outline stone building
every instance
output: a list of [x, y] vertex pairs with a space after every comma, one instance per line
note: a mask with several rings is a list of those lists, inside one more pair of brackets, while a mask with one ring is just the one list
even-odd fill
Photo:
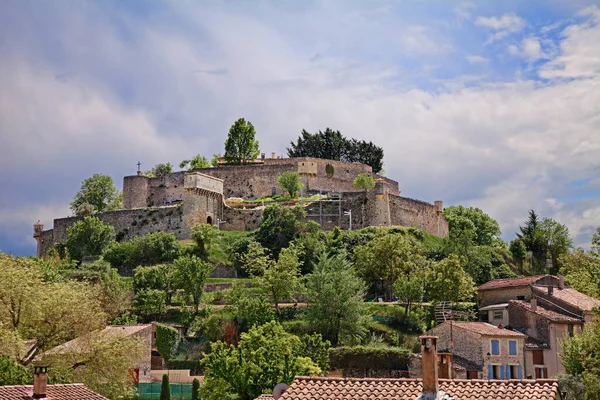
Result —
[[429, 335], [439, 336], [438, 347], [442, 349], [448, 349], [455, 356], [467, 361], [471, 366], [467, 373], [467, 379], [522, 379], [524, 375], [524, 368], [525, 364], [524, 349], [526, 335], [509, 329], [502, 329], [484, 322], [447, 321], [427, 331]]
[[[123, 209], [96, 214], [104, 223], [114, 226], [118, 241], [128, 241], [134, 237], [158, 231], [171, 232], [179, 239], [189, 239], [192, 225], [199, 223], [219, 224], [222, 230], [256, 230], [260, 223], [264, 206], [232, 208], [226, 204], [225, 199], [234, 197], [249, 200], [282, 193], [277, 182], [279, 176], [286, 171], [298, 172], [304, 185], [303, 194], [324, 194], [328, 199], [299, 203], [308, 212], [308, 219], [318, 221], [322, 229], [331, 229], [337, 225], [340, 229], [358, 228], [370, 226], [400, 226], [413, 227], [440, 237], [447, 237], [449, 225], [442, 215], [444, 203], [437, 201], [432, 204], [400, 196], [398, 182], [372, 173], [371, 167], [361, 164], [311, 158], [262, 158], [248, 165], [228, 166], [176, 172], [160, 177], [147, 177], [140, 174], [123, 178]], [[34, 236], [38, 244], [37, 256], [43, 256], [54, 243], [65, 243], [68, 228], [81, 217], [68, 217], [54, 220], [52, 229], [44, 230], [44, 225], [38, 221], [34, 226]], [[360, 172], [377, 178], [375, 188], [367, 191], [354, 188], [353, 181]]]
[[560, 283], [559, 278], [549, 275], [538, 275], [519, 278], [505, 279], [498, 279], [487, 282], [481, 285], [477, 288], [478, 292], [478, 302], [480, 309], [491, 305], [506, 304], [510, 300], [522, 300], [529, 301], [531, 294], [530, 285], [541, 285], [558, 287]]

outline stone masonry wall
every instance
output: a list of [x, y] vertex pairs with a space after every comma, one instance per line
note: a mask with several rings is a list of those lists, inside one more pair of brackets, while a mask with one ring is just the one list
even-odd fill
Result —
[[548, 319], [526, 309], [510, 301], [508, 307], [509, 319], [511, 328], [516, 329], [525, 334], [546, 344], [550, 344], [550, 338], [549, 329], [550, 323]]
[[448, 233], [448, 223], [438, 211], [434, 205], [421, 201], [394, 195], [389, 195], [389, 205], [392, 225], [411, 226], [425, 231], [437, 236], [446, 237]]
[[[162, 231], [174, 233], [178, 239], [186, 239], [189, 237], [184, 236], [183, 225], [183, 210], [181, 205], [159, 207], [142, 209], [120, 210], [95, 214], [103, 223], [114, 226], [118, 241], [128, 241], [137, 236], [141, 236], [150, 233]], [[69, 217], [54, 220], [53, 239], [53, 243], [64, 243], [67, 238], [67, 228], [83, 218], [81, 217]]]
[[482, 290], [478, 292], [479, 307], [484, 307], [490, 305], [508, 303], [509, 300], [515, 300], [519, 297], [524, 297], [524, 301], [529, 301], [531, 296], [531, 290], [527, 285], [522, 287], [505, 288], [490, 290]]
[[483, 357], [483, 345], [481, 335], [468, 330], [463, 329], [453, 326], [451, 331], [449, 323], [444, 323], [435, 327], [428, 331], [428, 335], [438, 336], [437, 349], [450, 349], [451, 337], [454, 345], [454, 354], [467, 360], [474, 365], [483, 369], [484, 362]]

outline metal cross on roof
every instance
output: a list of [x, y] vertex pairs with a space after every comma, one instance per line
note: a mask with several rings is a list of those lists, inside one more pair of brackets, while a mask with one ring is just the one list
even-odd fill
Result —
[[140, 166], [141, 168], [141, 163], [139, 160], [137, 164], [138, 170], [136, 171], [141, 172]]

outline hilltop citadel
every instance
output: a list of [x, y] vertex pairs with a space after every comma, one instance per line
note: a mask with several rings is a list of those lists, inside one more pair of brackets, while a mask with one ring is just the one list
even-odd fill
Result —
[[[148, 177], [140, 174], [123, 178], [123, 209], [95, 214], [105, 223], [114, 226], [118, 241], [127, 241], [137, 236], [159, 231], [171, 232], [179, 239], [189, 239], [191, 227], [198, 223], [218, 224], [222, 230], [253, 230], [259, 227], [264, 206], [260, 203], [246, 203], [238, 199], [253, 200], [283, 193], [276, 180], [282, 173], [288, 171], [298, 172], [304, 185], [303, 195], [322, 194], [321, 200], [288, 203], [283, 205], [299, 204], [307, 210], [308, 218], [317, 222], [326, 230], [337, 226], [341, 229], [350, 229], [350, 222], [353, 229], [371, 226], [404, 226], [417, 228], [440, 237], [447, 237], [448, 224], [442, 215], [443, 201], [437, 201], [433, 204], [400, 196], [399, 182], [373, 173], [369, 165], [313, 158], [276, 158], [273, 153], [269, 159], [263, 153], [260, 158], [246, 165], [235, 165], [176, 172], [160, 177]], [[44, 225], [38, 222], [34, 227], [34, 237], [37, 241], [37, 255], [43, 257], [54, 243], [65, 243], [67, 236], [67, 228], [82, 217], [67, 217], [53, 220], [53, 229], [44, 230]], [[352, 182], [360, 172], [372, 176], [376, 179], [375, 189], [367, 191], [356, 189]]]

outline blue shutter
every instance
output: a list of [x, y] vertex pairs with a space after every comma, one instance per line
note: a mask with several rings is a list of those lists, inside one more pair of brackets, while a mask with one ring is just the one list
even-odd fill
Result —
[[510, 380], [511, 378], [511, 370], [510, 365], [506, 365], [506, 379]]
[[509, 355], [517, 355], [517, 345], [516, 341], [509, 341]]
[[518, 379], [522, 379], [522, 368], [520, 364], [518, 367]]
[[493, 372], [493, 367], [492, 365], [488, 365], [488, 379], [494, 379]]
[[495, 355], [499, 355], [500, 353], [499, 345], [499, 341], [497, 340], [493, 340], [491, 341], [492, 349], [492, 354]]
[[505, 379], [504, 369], [504, 365], [500, 365], [500, 379]]

